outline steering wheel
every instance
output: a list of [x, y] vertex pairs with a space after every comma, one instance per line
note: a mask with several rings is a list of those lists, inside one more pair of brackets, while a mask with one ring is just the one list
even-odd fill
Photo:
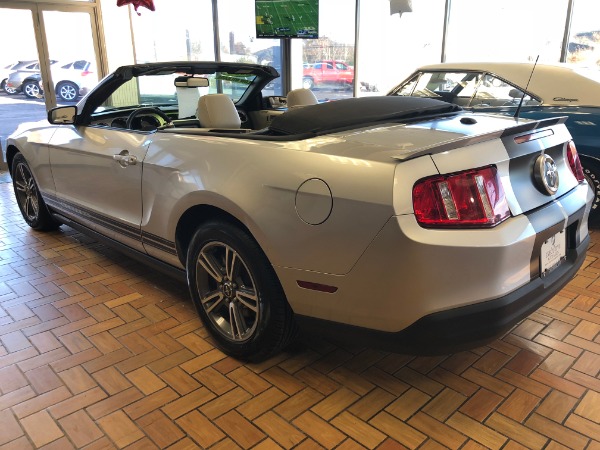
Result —
[[157, 116], [165, 122], [161, 127], [171, 124], [171, 120], [163, 111], [158, 108], [154, 107], [143, 107], [133, 111], [128, 117], [126, 121], [126, 129], [132, 129], [134, 119], [141, 115], [152, 115]]

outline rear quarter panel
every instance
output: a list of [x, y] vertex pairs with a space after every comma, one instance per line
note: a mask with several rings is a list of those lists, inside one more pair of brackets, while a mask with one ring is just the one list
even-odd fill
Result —
[[[395, 161], [379, 162], [320, 153], [326, 147], [345, 147], [349, 144], [340, 138], [325, 137], [285, 143], [266, 141], [241, 140], [220, 137], [159, 133], [150, 147], [144, 164], [143, 191], [144, 212], [141, 230], [174, 242], [178, 220], [187, 210], [197, 205], [212, 205], [234, 216], [248, 228], [274, 265], [338, 274], [347, 273], [371, 241], [393, 213], [393, 190]], [[321, 225], [311, 225], [303, 221], [296, 212], [296, 192], [303, 182], [314, 178], [326, 181], [333, 196], [331, 215]], [[316, 198], [319, 202], [328, 199]]]

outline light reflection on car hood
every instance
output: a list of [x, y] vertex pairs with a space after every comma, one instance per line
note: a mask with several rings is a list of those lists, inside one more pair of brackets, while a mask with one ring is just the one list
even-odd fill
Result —
[[[471, 117], [470, 113], [457, 116], [412, 124], [381, 125], [365, 129], [355, 130], [351, 133], [345, 133], [343, 139], [344, 145], [339, 147], [341, 156], [387, 162], [397, 159], [405, 159], [416, 153], [425, 149], [475, 136], [502, 130], [509, 126], [529, 122], [529, 120], [491, 115], [476, 115], [476, 125], [462, 123], [460, 118]], [[373, 154], [364, 155], [365, 145], [373, 147]], [[357, 145], [348, 145], [353, 143]]]

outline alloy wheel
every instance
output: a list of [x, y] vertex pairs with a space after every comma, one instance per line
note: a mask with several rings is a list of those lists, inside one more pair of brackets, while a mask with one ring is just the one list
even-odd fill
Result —
[[60, 86], [59, 91], [59, 95], [63, 100], [70, 101], [74, 100], [77, 96], [77, 92], [73, 85], [69, 84], [64, 84]]
[[39, 215], [39, 205], [37, 189], [34, 179], [26, 164], [18, 164], [17, 169], [14, 174], [15, 178], [14, 182], [17, 200], [24, 214], [29, 221], [35, 221]]
[[37, 98], [40, 94], [41, 91], [39, 87], [34, 83], [27, 83], [23, 88], [25, 95], [31, 98]]
[[230, 341], [240, 343], [249, 340], [254, 334], [260, 319], [259, 297], [254, 278], [246, 263], [237, 251], [225, 243], [213, 241], [206, 244], [201, 250], [196, 263], [196, 278], [200, 299], [200, 303], [206, 314], [220, 334]]

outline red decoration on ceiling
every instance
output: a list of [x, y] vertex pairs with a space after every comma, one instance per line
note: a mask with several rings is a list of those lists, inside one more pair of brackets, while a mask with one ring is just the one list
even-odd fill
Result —
[[133, 4], [135, 10], [138, 15], [140, 15], [141, 14], [137, 11], [140, 6], [146, 7], [148, 9], [152, 11], [155, 11], [155, 6], [154, 8], [153, 0], [117, 0], [117, 5], [118, 7], [123, 6], [127, 4]]

